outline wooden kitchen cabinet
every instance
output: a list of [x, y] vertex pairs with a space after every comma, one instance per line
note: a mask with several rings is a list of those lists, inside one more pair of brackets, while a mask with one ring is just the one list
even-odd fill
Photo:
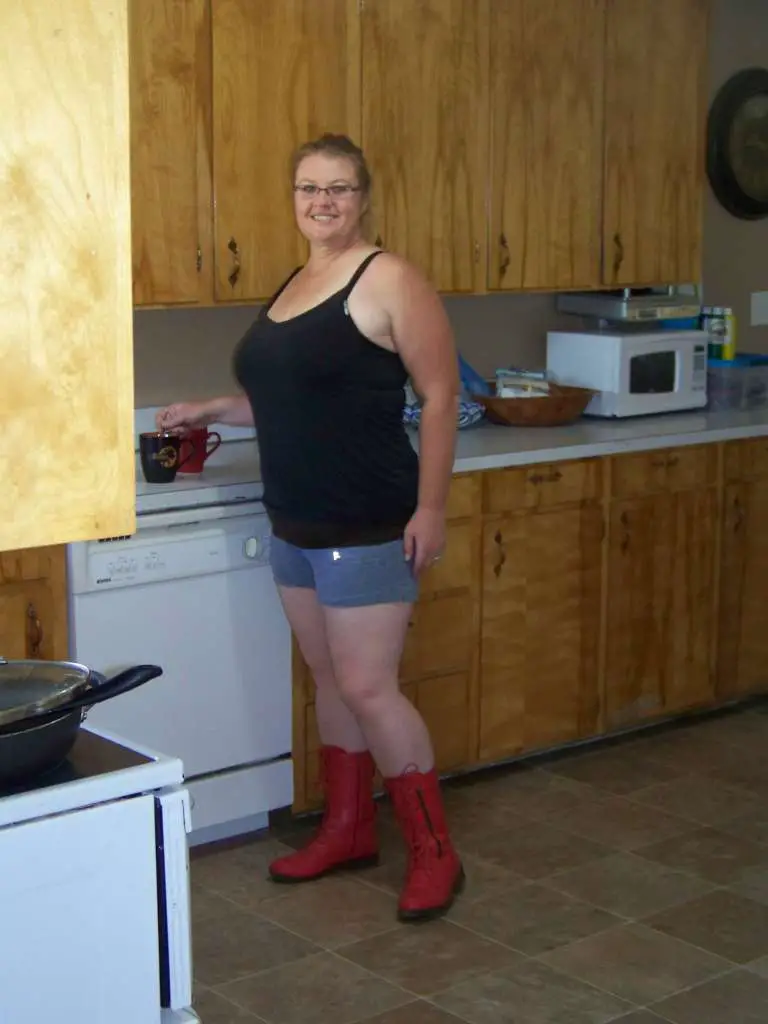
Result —
[[133, 260], [133, 299], [136, 306], [209, 303], [212, 284], [212, 227], [210, 125], [211, 104], [210, 79], [210, 11], [207, 0], [129, 0], [130, 51], [131, 167]]
[[[643, 720], [711, 703], [714, 699], [713, 642], [715, 626], [719, 517], [719, 494], [716, 484], [717, 448], [713, 445], [675, 451], [669, 450], [613, 459], [614, 497], [611, 501], [606, 589], [605, 726], [609, 729], [622, 728]], [[702, 475], [698, 485], [685, 486], [686, 474], [697, 471]], [[623, 497], [643, 480], [647, 493]]]
[[360, 42], [358, 0], [212, 0], [213, 73], [213, 178], [215, 213], [215, 301], [242, 301], [268, 298], [297, 265], [306, 260], [306, 245], [295, 225], [289, 157], [298, 145], [327, 131], [359, 137]]
[[725, 446], [725, 485], [720, 583], [719, 636], [717, 668], [717, 696], [723, 700], [768, 691], [768, 602], [766, 598], [768, 571], [768, 440], [764, 438], [730, 443]]
[[491, 289], [517, 290], [587, 288], [600, 284], [601, 254], [605, 0], [571, 0], [566, 10], [561, 0], [510, 0], [492, 5], [490, 41], [490, 104], [491, 166], [488, 282]]
[[68, 653], [66, 570], [66, 549], [62, 546], [0, 552], [0, 656], [9, 659], [43, 658], [65, 660]]
[[603, 283], [610, 286], [699, 281], [701, 274], [708, 18], [708, 0], [607, 0], [605, 75], [605, 166], [603, 236]]
[[0, 153], [2, 268], [0, 275], [0, 407], [2, 418], [0, 552], [131, 533], [135, 525], [134, 399], [130, 251], [130, 172], [127, 4], [113, 0], [78, 0], [52, 5], [46, 0], [29, 0], [0, 7], [0, 73], [3, 119]]
[[[593, 479], [599, 461], [562, 464], [563, 475], [554, 481], [536, 467], [516, 473], [543, 478], [531, 486], [544, 490], [555, 488], [554, 497], [543, 497], [528, 510], [487, 518], [483, 530], [481, 667], [480, 679], [479, 760], [492, 761], [577, 739], [597, 731], [600, 709], [598, 671], [600, 630], [603, 511], [599, 500], [556, 502], [556, 489], [564, 479]], [[486, 496], [494, 494], [508, 471], [486, 474]]]
[[489, 0], [371, 0], [362, 6], [362, 143], [374, 177], [373, 225], [371, 234], [387, 248], [416, 263], [439, 290], [447, 292], [484, 292], [486, 275], [486, 227]]

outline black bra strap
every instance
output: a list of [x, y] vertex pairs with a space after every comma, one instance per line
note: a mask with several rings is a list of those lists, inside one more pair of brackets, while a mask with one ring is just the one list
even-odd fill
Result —
[[369, 265], [383, 250], [377, 250], [366, 257], [356, 269], [342, 293], [343, 298], [347, 298], [358, 281]]

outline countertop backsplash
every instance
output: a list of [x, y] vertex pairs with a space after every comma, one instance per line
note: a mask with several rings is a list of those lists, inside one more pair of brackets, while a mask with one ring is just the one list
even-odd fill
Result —
[[[213, 397], [232, 390], [231, 357], [236, 344], [258, 313], [258, 305], [199, 309], [136, 310], [134, 317], [135, 407], [162, 405], [177, 400]], [[446, 304], [460, 352], [480, 373], [491, 375], [497, 366], [513, 364], [536, 368], [544, 366], [546, 330], [568, 327], [572, 321], [554, 311], [554, 295], [501, 295], [446, 297]]]

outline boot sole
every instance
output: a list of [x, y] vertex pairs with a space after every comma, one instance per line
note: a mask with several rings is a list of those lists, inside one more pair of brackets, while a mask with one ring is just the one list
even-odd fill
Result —
[[398, 919], [404, 923], [419, 923], [434, 920], [444, 915], [452, 906], [456, 897], [465, 889], [466, 877], [462, 866], [455, 882], [451, 896], [446, 902], [438, 907], [415, 910], [398, 910]]
[[333, 874], [345, 872], [352, 872], [378, 866], [380, 862], [379, 854], [342, 862], [313, 875], [299, 877], [274, 873], [270, 869], [269, 876], [272, 881], [279, 884], [289, 885], [300, 884], [313, 881]]

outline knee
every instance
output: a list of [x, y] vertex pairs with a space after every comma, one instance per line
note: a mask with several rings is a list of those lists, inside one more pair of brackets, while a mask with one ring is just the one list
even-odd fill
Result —
[[375, 713], [380, 706], [397, 693], [397, 688], [392, 686], [392, 681], [374, 678], [347, 678], [341, 675], [337, 681], [337, 690], [342, 700], [352, 713], [362, 718]]

